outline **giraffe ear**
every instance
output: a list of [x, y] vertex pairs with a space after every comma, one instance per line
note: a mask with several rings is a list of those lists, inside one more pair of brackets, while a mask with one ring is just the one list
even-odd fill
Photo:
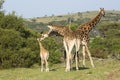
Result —
[[102, 9], [101, 7], [99, 11], [103, 10]]
[[101, 7], [99, 10], [99, 13], [102, 9]]
[[104, 8], [100, 8], [100, 10], [104, 10]]

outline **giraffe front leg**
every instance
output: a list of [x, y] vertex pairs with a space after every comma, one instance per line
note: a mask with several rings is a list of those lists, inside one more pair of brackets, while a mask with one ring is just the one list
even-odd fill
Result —
[[46, 61], [45, 59], [46, 65], [46, 72], [49, 72], [48, 63], [47, 59]]
[[66, 54], [66, 67], [65, 71], [68, 72], [66, 71], [70, 71], [70, 61], [69, 63], [70, 58], [68, 52], [68, 47], [66, 41], [63, 39], [64, 46]]
[[43, 70], [44, 60], [41, 59], [41, 72], [43, 72]]

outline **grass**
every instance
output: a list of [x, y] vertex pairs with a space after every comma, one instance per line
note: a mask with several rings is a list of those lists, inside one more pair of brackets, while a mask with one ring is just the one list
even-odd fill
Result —
[[[64, 71], [65, 69], [64, 64], [56, 64], [50, 67], [50, 72], [40, 72], [40, 68], [36, 67], [32, 68], [20, 68], [10, 69], [0, 70], [0, 80], [120, 80], [120, 62], [119, 60], [111, 59], [106, 59], [102, 60], [94, 59], [94, 63], [96, 64], [96, 68], [91, 68], [90, 63], [87, 59], [87, 62], [86, 63], [89, 68], [85, 68], [79, 67], [81, 68], [77, 71], [76, 72], [73, 68], [70, 72], [66, 72]], [[72, 66], [74, 66], [73, 64]]]

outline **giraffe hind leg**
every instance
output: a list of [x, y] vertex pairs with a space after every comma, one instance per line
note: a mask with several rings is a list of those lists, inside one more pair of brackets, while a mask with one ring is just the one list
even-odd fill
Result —
[[93, 68], [95, 67], [92, 59], [91, 54], [89, 50], [87, 44], [86, 46], [86, 50], [88, 54], [91, 64]]
[[78, 59], [79, 61], [78, 52], [77, 50], [75, 57], [76, 63], [76, 70], [78, 70], [78, 61], [79, 63]]
[[49, 72], [48, 63], [47, 59], [46, 61], [45, 59], [46, 71], [47, 72]]
[[71, 61], [72, 57], [71, 56], [71, 52], [74, 46], [75, 42], [75, 40], [70, 40], [72, 41], [69, 41], [68, 45], [67, 43], [68, 47], [67, 60], [66, 64], [67, 62], [66, 71], [70, 71], [71, 67]]
[[84, 44], [82, 48], [83, 60], [83, 67], [86, 67], [85, 62], [85, 47]]
[[79, 57], [78, 55], [80, 54], [78, 54], [80, 45], [80, 41], [81, 40], [77, 39], [75, 44], [76, 50], [75, 56], [76, 66], [76, 70], [78, 70]]

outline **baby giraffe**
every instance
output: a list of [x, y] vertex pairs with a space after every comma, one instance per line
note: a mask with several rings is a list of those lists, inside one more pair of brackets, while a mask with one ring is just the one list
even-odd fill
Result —
[[37, 38], [40, 48], [40, 52], [41, 64], [41, 72], [43, 72], [44, 68], [43, 69], [44, 65], [44, 61], [45, 62], [46, 70], [44, 71], [49, 72], [48, 64], [49, 52], [48, 50], [43, 47], [41, 41], [44, 39], [40, 38]]

